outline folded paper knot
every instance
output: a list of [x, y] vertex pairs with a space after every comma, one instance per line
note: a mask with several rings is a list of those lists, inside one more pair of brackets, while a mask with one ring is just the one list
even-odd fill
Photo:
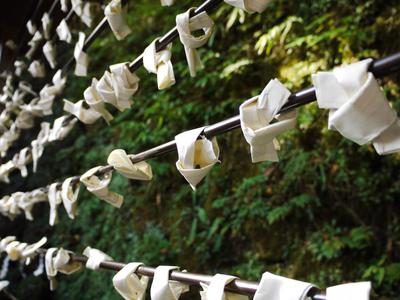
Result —
[[237, 278], [229, 275], [221, 274], [216, 274], [211, 280], [210, 284], [208, 285], [201, 283], [200, 284], [203, 290], [204, 291], [200, 291], [201, 299], [204, 300], [246, 300], [250, 299], [246, 296], [227, 292], [225, 292], [225, 286]]
[[52, 23], [50, 19], [49, 14], [46, 12], [45, 12], [42, 17], [41, 19], [43, 31], [43, 34], [46, 40], [48, 40], [50, 39], [51, 27], [51, 23]]
[[20, 152], [15, 154], [12, 160], [13, 163], [16, 168], [19, 169], [22, 177], [26, 177], [27, 175], [28, 174], [26, 165], [28, 164], [31, 158], [31, 155], [30, 150], [27, 146], [20, 151]]
[[305, 282], [299, 281], [265, 272], [262, 276], [260, 283], [254, 296], [254, 300], [261, 300], [265, 299], [272, 300], [303, 300], [307, 299], [307, 295], [312, 289], [316, 289], [315, 285]]
[[94, 270], [98, 270], [100, 268], [100, 264], [105, 261], [113, 261], [113, 259], [109, 256], [103, 252], [99, 250], [88, 246], [84, 249], [83, 254], [84, 255], [88, 257], [88, 259], [86, 263], [86, 268]]
[[74, 51], [74, 57], [76, 61], [75, 74], [75, 75], [80, 76], [87, 76], [88, 58], [87, 54], [84, 51], [85, 39], [85, 35], [83, 32], [79, 32], [79, 37], [78, 41], [75, 46]]
[[77, 121], [76, 117], [71, 120], [72, 119], [68, 119], [68, 116], [61, 116], [54, 121], [53, 126], [50, 132], [49, 136], [48, 141], [51, 142], [58, 140], [63, 140], [69, 133], [73, 128]]
[[72, 182], [73, 178], [74, 177], [70, 177], [65, 180], [62, 184], [61, 193], [62, 201], [65, 209], [70, 219], [74, 219], [77, 214], [77, 201], [80, 187], [79, 183], [75, 184], [75, 187]]
[[71, 43], [72, 39], [72, 36], [67, 23], [65, 19], [62, 19], [56, 29], [56, 32], [60, 40], [69, 43]]
[[25, 56], [30, 60], [31, 58], [32, 60], [33, 55], [39, 46], [43, 38], [42, 33], [41, 35], [40, 31], [36, 31], [32, 38], [28, 43], [28, 44], [30, 47], [30, 48], [26, 54]]
[[161, 50], [157, 52], [156, 47], [157, 38], [144, 50], [143, 57], [143, 64], [147, 71], [151, 73], [157, 74], [157, 81], [159, 90], [167, 88], [175, 84], [175, 78], [173, 68], [171, 61], [171, 50], [172, 44], [168, 44], [165, 49]]
[[53, 86], [51, 86], [52, 88], [52, 92], [54, 95], [58, 95], [64, 90], [66, 83], [67, 78], [63, 74], [61, 69], [59, 69], [54, 75], [52, 79]]
[[[246, 140], [251, 145], [251, 154], [252, 162], [271, 161], [279, 161], [277, 151], [279, 148], [279, 144], [276, 139], [276, 136], [295, 127], [296, 121], [296, 111], [279, 114], [280, 110], [287, 101], [291, 93], [276, 79], [270, 81], [260, 95], [244, 102], [240, 107], [240, 118], [242, 131]], [[269, 124], [275, 117], [276, 123]]]
[[36, 26], [35, 26], [31, 20], [28, 20], [27, 24], [26, 25], [28, 31], [30, 35], [34, 35], [37, 30]]
[[137, 163], [133, 163], [131, 159], [134, 158], [134, 155], [128, 155], [124, 150], [120, 149], [116, 149], [111, 152], [108, 157], [107, 162], [110, 165], [119, 173], [124, 176], [130, 179], [139, 180], [151, 180], [153, 176], [151, 166], [147, 163], [143, 161]]
[[313, 81], [316, 91], [318, 106], [330, 110], [329, 117], [329, 129], [337, 130], [345, 137], [360, 145], [362, 145], [372, 142], [374, 147], [378, 154], [382, 155], [389, 154], [400, 151], [400, 121], [396, 113], [390, 106], [380, 87], [372, 73], [368, 72], [368, 68], [373, 59], [367, 59], [362, 61], [336, 69], [332, 72], [319, 72], [312, 76]]
[[207, 174], [216, 163], [219, 162], [219, 148], [215, 137], [209, 140], [203, 136], [199, 140], [200, 134], [204, 131], [204, 127], [180, 133], [182, 134], [175, 136], [175, 140], [178, 153], [178, 161], [175, 163], [178, 170], [189, 183], [193, 190], [195, 190], [197, 185]]
[[86, 124], [92, 124], [99, 119], [102, 115], [95, 110], [91, 107], [86, 108], [85, 106], [84, 108], [85, 102], [83, 99], [75, 103], [73, 103], [65, 99], [64, 100], [64, 108], [63, 106], [64, 111], [68, 112], [73, 115], [77, 117], [80, 121]]
[[27, 67], [26, 63], [24, 61], [20, 60], [16, 60], [14, 63], [15, 70], [15, 74], [18, 76], [21, 76], [23, 69], [24, 71]]
[[58, 183], [54, 183], [49, 186], [48, 193], [48, 200], [50, 208], [49, 219], [49, 223], [52, 227], [53, 226], [58, 222], [58, 214], [57, 210], [58, 206], [62, 203], [62, 199], [61, 192], [58, 188]]
[[42, 155], [44, 150], [44, 146], [48, 141], [49, 136], [50, 132], [50, 123], [46, 122], [42, 122], [41, 125], [41, 129], [36, 139], [31, 142], [32, 149], [31, 151], [32, 155], [33, 167], [33, 172], [35, 173], [37, 169], [37, 165], [38, 161]]
[[357, 300], [370, 300], [371, 282], [359, 282], [355, 283], [349, 283], [326, 288], [326, 300], [342, 300], [346, 299]]
[[161, 5], [164, 6], [172, 6], [174, 4], [175, 0], [161, 0]]
[[43, 78], [45, 75], [45, 70], [43, 64], [37, 60], [35, 60], [29, 65], [28, 70], [32, 76], [32, 77], [39, 78]]
[[140, 277], [135, 273], [137, 270], [143, 263], [132, 262], [123, 267], [113, 278], [113, 283], [114, 287], [121, 296], [126, 300], [143, 300], [145, 299], [147, 284], [148, 286], [149, 277], [145, 276]]
[[[91, 86], [87, 88], [84, 92], [84, 96], [86, 104], [89, 106], [92, 111], [97, 112], [108, 124], [113, 118], [113, 116], [109, 113], [105, 107], [105, 104], [103, 99], [96, 89], [98, 85], [98, 82], [96, 78], [94, 78], [93, 77]], [[93, 121], [97, 120], [97, 118]]]
[[[7, 163], [0, 165], [0, 181], [7, 183], [9, 183], [10, 182], [9, 177], [10, 172], [14, 170], [14, 164], [12, 161], [8, 161]], [[1, 144], [0, 146], [0, 151], [1, 149]]]
[[69, 0], [60, 0], [61, 8], [61, 9], [63, 12], [67, 12], [68, 10], [68, 6]]
[[104, 102], [106, 102], [116, 107], [119, 111], [123, 111], [131, 107], [132, 104], [130, 98], [137, 92], [139, 85], [139, 78], [133, 73], [131, 73], [126, 63], [118, 63], [120, 64], [110, 65], [110, 72], [106, 71], [103, 76], [99, 81], [96, 88], [98, 92], [101, 96]]
[[71, 261], [71, 256], [73, 253], [62, 248], [58, 249], [59, 248], [50, 248], [46, 251], [45, 258], [45, 266], [46, 274], [50, 283], [50, 290], [53, 291], [56, 289], [57, 284], [56, 280], [56, 276], [58, 272], [69, 275], [78, 271], [81, 269], [82, 265], [81, 263]]
[[179, 282], [175, 281], [170, 281], [169, 279], [171, 271], [175, 270], [179, 270], [179, 267], [175, 266], [158, 266], [155, 270], [152, 284], [150, 292], [152, 300], [175, 300], [179, 299], [180, 295], [188, 291], [189, 291], [189, 286]]
[[41, 247], [47, 242], [47, 238], [45, 237], [33, 244], [23, 243], [17, 241], [15, 236], [10, 236], [1, 240], [1, 250], [6, 252], [9, 258], [13, 261], [22, 260], [20, 261], [25, 261], [29, 264], [30, 260], [34, 258], [37, 254], [37, 250]]
[[[207, 13], [203, 12], [191, 18], [190, 17], [191, 13], [197, 8], [192, 8], [184, 13], [176, 16], [176, 21], [177, 29], [179, 34], [180, 40], [184, 46], [186, 57], [189, 67], [190, 74], [193, 78], [196, 74], [196, 71], [203, 68], [203, 65], [196, 49], [202, 46], [207, 42], [211, 35], [214, 27], [214, 23]], [[204, 34], [199, 36], [199, 35], [194, 36], [191, 32], [202, 30]]]
[[241, 9], [247, 12], [252, 13], [256, 12], [261, 13], [266, 9], [268, 5], [271, 0], [224, 0], [224, 2], [228, 4]]
[[28, 110], [21, 110], [15, 121], [15, 124], [17, 128], [22, 129], [28, 129], [33, 127], [34, 123], [34, 119], [32, 116], [32, 112], [31, 112]]
[[111, 29], [117, 39], [117, 40], [121, 40], [131, 33], [131, 30], [127, 24], [125, 20], [126, 9], [122, 8], [121, 0], [112, 0], [105, 8], [104, 12]]
[[115, 207], [120, 208], [123, 203], [124, 197], [114, 192], [109, 191], [108, 187], [111, 181], [112, 177], [112, 171], [109, 171], [103, 174], [103, 178], [99, 178], [96, 174], [103, 166], [99, 166], [93, 168], [89, 170], [80, 177], [80, 181], [87, 187], [87, 190], [95, 195], [99, 198], [107, 202]]
[[44, 44], [43, 49], [43, 53], [51, 68], [54, 69], [56, 65], [56, 59], [55, 61], [56, 54], [56, 50], [54, 47], [52, 42], [50, 41], [48, 41]]
[[75, 13], [79, 16], [82, 21], [86, 26], [91, 27], [94, 19], [93, 12], [93, 10], [97, 4], [96, 3], [88, 2], [89, 1], [84, 2], [81, 0], [71, 0], [72, 9], [73, 9]]

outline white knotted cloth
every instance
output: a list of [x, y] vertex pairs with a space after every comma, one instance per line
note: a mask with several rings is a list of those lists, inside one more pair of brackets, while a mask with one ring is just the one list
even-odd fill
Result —
[[41, 20], [42, 24], [43, 34], [46, 40], [48, 40], [50, 39], [51, 27], [51, 22], [52, 24], [49, 14], [46, 12], [45, 12], [42, 17]]
[[101, 179], [96, 174], [103, 166], [99, 166], [91, 169], [84, 173], [80, 178], [80, 182], [86, 186], [87, 190], [95, 195], [102, 200], [103, 200], [115, 207], [120, 208], [124, 200], [123, 196], [117, 193], [109, 191], [108, 187], [111, 181], [112, 177], [112, 171], [109, 171], [103, 174]]
[[[196, 8], [191, 8], [185, 12], [176, 16], [176, 24], [180, 39], [181, 42], [184, 46], [186, 57], [189, 67], [190, 74], [193, 78], [196, 74], [196, 71], [204, 67], [198, 53], [196, 49], [206, 44], [210, 37], [213, 31], [214, 23], [207, 13], [208, 12], [203, 12], [191, 18], [190, 15]], [[194, 35], [191, 33], [198, 30], [202, 30], [204, 34], [200, 35]]]
[[138, 89], [139, 85], [139, 78], [133, 73], [131, 73], [126, 63], [118, 63], [110, 66], [110, 72], [106, 71], [96, 85], [96, 90], [101, 97], [103, 101], [112, 105], [118, 109], [119, 111], [123, 111], [131, 107], [132, 103], [130, 98], [135, 94]]
[[139, 267], [143, 265], [143, 263], [137, 262], [131, 262], [124, 266], [112, 279], [114, 287], [121, 296], [126, 300], [143, 300], [145, 299], [147, 284], [148, 286], [149, 277], [145, 276], [139, 276], [135, 273]]
[[60, 40], [69, 43], [71, 43], [72, 39], [72, 36], [67, 23], [65, 19], [62, 19], [56, 29], [56, 32]]
[[48, 141], [49, 136], [50, 132], [50, 123], [46, 122], [42, 122], [41, 125], [41, 129], [36, 139], [31, 142], [31, 146], [32, 148], [31, 152], [32, 154], [33, 168], [33, 172], [35, 173], [37, 169], [37, 163], [40, 158], [42, 155], [44, 150], [44, 146]]
[[26, 63], [24, 61], [20, 60], [16, 60], [14, 63], [15, 71], [15, 75], [20, 76], [21, 76], [23, 69], [24, 71], [27, 67]]
[[273, 273], [265, 272], [263, 275], [253, 299], [256, 300], [262, 300], [266, 299], [271, 300], [303, 300], [307, 299], [307, 294], [311, 289], [316, 288], [313, 284], [292, 279], [272, 274]]
[[62, 201], [65, 209], [70, 219], [74, 219], [77, 214], [77, 204], [78, 196], [80, 188], [80, 184], [78, 182], [74, 187], [72, 183], [73, 177], [70, 177], [65, 180], [62, 184], [61, 193]]
[[37, 29], [36, 27], [31, 20], [28, 20], [27, 24], [26, 25], [28, 31], [30, 35], [34, 35], [36, 33]]
[[201, 299], [204, 300], [247, 300], [250, 299], [246, 296], [232, 293], [228, 292], [225, 292], [225, 286], [237, 278], [230, 275], [221, 274], [217, 274], [213, 276], [209, 285], [203, 283], [199, 283], [204, 291], [200, 291]]
[[164, 6], [170, 6], [174, 4], [175, 0], [161, 0], [161, 5]]
[[266, 9], [268, 5], [271, 0], [224, 0], [224, 2], [228, 4], [241, 9], [247, 12], [252, 13], [256, 12], [261, 13]]
[[158, 266], [155, 270], [152, 284], [150, 292], [152, 300], [175, 300], [179, 299], [180, 295], [188, 291], [189, 291], [189, 286], [180, 282], [174, 281], [169, 280], [170, 275], [171, 271], [175, 270], [179, 270], [179, 267], [175, 266]]
[[360, 145], [372, 143], [377, 153], [383, 155], [394, 153], [400, 151], [400, 121], [396, 112], [391, 107], [388, 101], [382, 92], [378, 83], [372, 73], [368, 72], [368, 68], [373, 59], [368, 59], [342, 67], [337, 68], [331, 72], [319, 72], [312, 77], [315, 88], [319, 108], [329, 109], [329, 129], [336, 130], [345, 137]]
[[49, 186], [48, 193], [48, 200], [50, 208], [49, 219], [49, 223], [52, 227], [53, 226], [57, 223], [58, 219], [58, 213], [57, 209], [60, 204], [62, 203], [62, 199], [61, 192], [58, 187], [58, 183], [54, 183]]
[[54, 47], [52, 42], [51, 41], [47, 41], [44, 45], [42, 49], [43, 51], [43, 53], [51, 68], [54, 69], [56, 65], [56, 58], [55, 60], [56, 54], [56, 50]]
[[79, 32], [79, 37], [78, 41], [75, 46], [74, 51], [74, 57], [76, 61], [75, 72], [74, 70], [75, 75], [80, 76], [87, 76], [88, 59], [88, 55], [84, 52], [83, 48], [85, 43], [85, 33], [81, 32]]
[[45, 70], [43, 65], [40, 61], [36, 60], [35, 60], [29, 65], [28, 70], [32, 76], [32, 77], [37, 78], [43, 78], [45, 75]]
[[121, 40], [131, 33], [131, 30], [127, 24], [125, 20], [126, 11], [126, 7], [122, 8], [121, 0], [111, 0], [105, 8], [104, 13], [106, 17], [111, 29], [115, 36], [117, 40]]
[[71, 262], [70, 255], [73, 253], [62, 248], [58, 249], [59, 248], [50, 248], [46, 251], [45, 258], [45, 266], [46, 274], [50, 283], [50, 290], [53, 291], [56, 289], [57, 284], [56, 280], [56, 276], [58, 272], [68, 275], [76, 272], [80, 270], [82, 266], [82, 264], [78, 262]]
[[329, 287], [326, 290], [326, 299], [329, 300], [369, 300], [370, 298], [371, 286], [371, 282], [358, 282], [354, 283], [350, 283]]
[[73, 128], [77, 121], [76, 117], [66, 123], [68, 116], [61, 116], [54, 121], [53, 126], [50, 132], [49, 136], [48, 141], [51, 142], [58, 140], [63, 140], [69, 133]]
[[102, 115], [95, 110], [91, 107], [87, 108], [84, 107], [86, 101], [82, 100], [81, 100], [75, 103], [73, 103], [65, 99], [64, 100], [64, 108], [63, 106], [64, 111], [68, 112], [73, 115], [77, 117], [80, 121], [86, 124], [92, 124], [98, 120]]
[[148, 72], [152, 73], [157, 74], [157, 82], [159, 90], [167, 88], [175, 84], [175, 78], [173, 68], [171, 61], [171, 52], [172, 44], [168, 44], [165, 49], [158, 52], [156, 50], [156, 43], [159, 39], [157, 38], [144, 50], [143, 55], [143, 65]]
[[113, 261], [113, 259], [109, 256], [103, 252], [99, 250], [88, 246], [84, 249], [83, 254], [84, 255], [88, 257], [88, 259], [86, 263], [86, 268], [94, 270], [98, 270], [100, 268], [100, 264], [105, 261]]
[[109, 113], [105, 107], [105, 104], [103, 99], [97, 90], [98, 82], [96, 78], [93, 78], [92, 81], [91, 86], [88, 87], [84, 92], [84, 97], [85, 101], [93, 111], [97, 112], [107, 123], [108, 124], [113, 118], [113, 116]]
[[178, 160], [176, 164], [177, 169], [188, 182], [194, 191], [196, 190], [196, 186], [208, 173], [215, 164], [219, 162], [219, 149], [216, 137], [214, 137], [210, 140], [201, 135], [205, 127], [199, 128], [184, 132], [177, 135], [175, 139], [178, 155]]
[[[296, 123], [296, 111], [292, 111], [280, 114], [279, 111], [287, 101], [290, 95], [290, 91], [283, 86], [276, 78], [269, 82], [260, 95], [244, 102], [240, 107], [240, 118], [242, 131], [245, 138], [251, 147], [251, 154], [252, 162], [271, 161], [279, 161], [278, 155], [276, 150], [280, 148], [276, 136], [295, 127]], [[275, 118], [275, 123], [269, 124]]]
[[126, 177], [130, 179], [139, 180], [151, 180], [153, 176], [151, 167], [147, 162], [143, 161], [137, 163], [133, 163], [131, 159], [135, 157], [135, 155], [128, 155], [124, 150], [120, 149], [115, 149], [108, 155], [107, 163], [113, 167], [117, 172]]

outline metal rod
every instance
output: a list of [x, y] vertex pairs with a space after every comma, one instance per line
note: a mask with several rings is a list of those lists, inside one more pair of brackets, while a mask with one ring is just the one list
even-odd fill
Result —
[[[209, 285], [213, 277], [214, 276], [201, 274], [187, 272], [175, 271], [170, 272], [170, 280], [174, 280], [190, 285], [195, 285], [199, 286], [201, 282], [202, 283]], [[248, 281], [239, 279], [235, 279], [225, 287], [227, 291], [250, 296], [253, 296], [257, 290], [259, 283], [257, 282]], [[126, 264], [118, 262], [112, 261], [105, 261], [100, 264], [100, 268], [108, 270], [117, 271], [121, 270]], [[146, 266], [140, 266], [135, 273], [146, 276], [153, 277], [155, 272], [155, 268]], [[315, 300], [325, 300], [327, 297], [316, 289], [312, 289], [314, 290], [310, 290], [309, 296]], [[86, 263], [88, 257], [81, 255], [77, 255], [73, 254], [75, 255], [71, 255], [71, 262], [77, 262]]]
[[[373, 61], [368, 70], [380, 77], [386, 76], [400, 70], [400, 52], [388, 56], [374, 61]], [[143, 161], [159, 157], [176, 150], [176, 144], [174, 139], [170, 141], [136, 154], [131, 159], [132, 163], [137, 163]], [[293, 109], [312, 102], [316, 100], [315, 89], [313, 86], [299, 91], [291, 95], [287, 104], [281, 109], [279, 113]], [[210, 138], [238, 128], [240, 127], [240, 117], [238, 115], [206, 127], [203, 132], [205, 137]], [[112, 166], [108, 165], [99, 169], [96, 174], [101, 175], [113, 170]], [[75, 184], [79, 182], [81, 176], [74, 176], [71, 182]], [[58, 187], [61, 187], [62, 182], [56, 182]], [[40, 188], [46, 192], [48, 186]], [[256, 96], [250, 99], [256, 99], [259, 96]]]

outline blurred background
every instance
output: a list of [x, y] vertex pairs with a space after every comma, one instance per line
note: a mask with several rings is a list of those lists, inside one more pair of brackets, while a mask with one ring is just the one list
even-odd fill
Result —
[[[280, 162], [252, 164], [248, 146], [239, 129], [218, 137], [221, 165], [216, 165], [194, 193], [175, 167], [176, 152], [147, 162], [153, 167], [154, 179], [150, 182], [129, 181], [115, 172], [110, 189], [125, 196], [123, 207], [119, 210], [96, 198], [82, 187], [79, 198], [78, 218], [70, 220], [60, 206], [60, 223], [52, 228], [48, 225], [49, 207], [46, 203], [34, 206], [34, 221], [27, 221], [23, 215], [13, 221], [0, 217], [0, 236], [16, 235], [20, 241], [33, 242], [46, 235], [49, 239], [48, 247], [61, 246], [79, 253], [88, 245], [102, 250], [119, 262], [139, 261], [152, 266], [164, 264], [181, 266], [189, 271], [209, 274], [226, 273], [250, 280], [259, 280], [263, 272], [268, 271], [317, 284], [322, 288], [350, 281], [372, 280], [375, 299], [399, 299], [400, 271], [400, 154], [379, 157], [371, 146], [359, 146], [343, 138], [336, 132], [327, 130], [327, 113], [313, 103], [300, 108], [297, 128], [280, 137]], [[171, 140], [180, 132], [220, 121], [238, 114], [238, 107], [245, 100], [260, 93], [271, 78], [278, 78], [293, 92], [311, 85], [311, 73], [369, 57], [380, 58], [400, 50], [400, 1], [391, 0], [346, 1], [322, 0], [287, 1], [272, 0], [268, 9], [263, 14], [247, 14], [224, 3], [211, 14], [215, 24], [215, 30], [207, 45], [198, 50], [205, 66], [194, 79], [190, 77], [182, 45], [177, 39], [173, 45], [173, 62], [177, 84], [166, 90], [157, 91], [156, 76], [148, 74], [142, 67], [137, 73], [141, 80], [139, 92], [134, 96], [132, 109], [116, 115], [109, 127], [101, 120], [89, 127], [80, 123], [64, 141], [47, 146], [36, 173], [22, 179], [17, 171], [10, 178], [11, 184], [0, 184], [0, 197], [16, 191], [28, 191], [71, 176], [80, 174], [92, 167], [106, 164], [107, 156], [113, 149], [121, 148], [133, 154]], [[62, 114], [62, 97], [74, 101], [80, 100], [92, 77], [100, 78], [109, 65], [135, 59], [153, 39], [169, 31], [175, 25], [175, 16], [191, 7], [201, 5], [201, 1], [180, 1], [171, 7], [161, 7], [159, 0], [130, 0], [127, 21], [134, 32], [119, 43], [108, 28], [87, 51], [90, 58], [88, 78], [69, 76], [66, 90], [55, 102], [55, 115], [44, 119], [53, 120]], [[11, 265], [7, 278], [11, 282], [9, 290], [20, 299], [121, 299], [112, 286], [113, 271], [94, 272], [87, 270], [68, 276], [60, 275], [56, 292], [50, 292], [45, 274], [38, 277], [31, 275], [36, 265], [22, 269], [16, 263]], [[21, 29], [27, 21], [26, 14], [9, 19], [2, 16], [21, 10], [36, 1], [7, 1], [8, 10], [1, 9], [1, 42], [15, 37], [17, 44], [23, 40]], [[382, 86], [393, 107], [400, 111], [400, 73], [381, 80]], [[40, 128], [40, 120], [36, 119], [36, 128], [27, 131], [2, 162], [6, 161], [35, 138]], [[73, 46], [60, 42], [57, 46], [60, 66], [72, 56]], [[38, 90], [51, 79], [32, 79], [26, 71], [23, 77]], [[71, 19], [71, 27], [76, 42], [79, 29], [90, 32], [79, 20]], [[3, 44], [2, 70], [8, 69], [12, 53], [7, 55]], [[192, 292], [181, 299], [200, 299]]]

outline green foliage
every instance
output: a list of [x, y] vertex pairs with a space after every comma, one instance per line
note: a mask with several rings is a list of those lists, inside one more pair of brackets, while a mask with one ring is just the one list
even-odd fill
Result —
[[[20, 239], [33, 240], [35, 236], [46, 234], [50, 239], [50, 245], [59, 245], [78, 252], [88, 245], [99, 248], [121, 261], [142, 261], [153, 266], [162, 264], [179, 265], [193, 272], [228, 273], [257, 281], [266, 270], [303, 280], [311, 281], [323, 287], [350, 281], [373, 280], [374, 295], [387, 299], [396, 299], [400, 283], [400, 198], [399, 154], [379, 158], [371, 146], [359, 146], [344, 139], [338, 133], [326, 129], [327, 113], [310, 104], [300, 109], [297, 129], [279, 137], [281, 147], [279, 163], [251, 164], [248, 147], [238, 129], [218, 137], [221, 153], [221, 164], [215, 167], [194, 193], [175, 168], [176, 154], [172, 153], [150, 161], [155, 176], [151, 182], [134, 182], [115, 174], [111, 189], [124, 195], [126, 201], [119, 211], [82, 190], [79, 200], [79, 217], [70, 221], [62, 211], [58, 226], [49, 229], [47, 207], [43, 205], [35, 209], [35, 223], [29, 223], [20, 219], [3, 227], [14, 231]], [[399, 1], [316, 0], [296, 1], [274, 0], [263, 14], [247, 14], [223, 4], [212, 15], [216, 24], [215, 32], [207, 45], [198, 50], [206, 68], [194, 78], [190, 78], [182, 46], [177, 40], [173, 46], [173, 61], [177, 84], [167, 90], [158, 92], [155, 77], [142, 69], [137, 73], [141, 79], [139, 91], [130, 110], [116, 115], [110, 126], [100, 122], [92, 126], [79, 126], [67, 140], [47, 148], [40, 163], [37, 175], [24, 180], [15, 177], [13, 189], [31, 189], [68, 176], [79, 174], [96, 165], [104, 164], [111, 149], [122, 148], [131, 153], [136, 153], [173, 139], [177, 133], [216, 122], [238, 114], [238, 107], [243, 100], [258, 94], [271, 78], [278, 78], [294, 91], [309, 86], [311, 73], [372, 56], [381, 57], [399, 50]], [[157, 1], [130, 1], [128, 20], [134, 32], [125, 41], [117, 42], [110, 32], [101, 36], [89, 50], [91, 76], [101, 76], [108, 65], [134, 59], [156, 37], [168, 31], [174, 24], [175, 15], [200, 2], [188, 3], [181, 1], [174, 7], [162, 8]], [[60, 299], [119, 299], [111, 284], [112, 272], [85, 272], [69, 277], [59, 276], [59, 288], [52, 297]], [[382, 79], [385, 93], [395, 109], [400, 110], [399, 75]], [[31, 294], [33, 282], [39, 282], [42, 293], [47, 292], [47, 282], [30, 277], [10, 289], [23, 300]], [[71, 75], [65, 98], [79, 100], [88, 81]]]

